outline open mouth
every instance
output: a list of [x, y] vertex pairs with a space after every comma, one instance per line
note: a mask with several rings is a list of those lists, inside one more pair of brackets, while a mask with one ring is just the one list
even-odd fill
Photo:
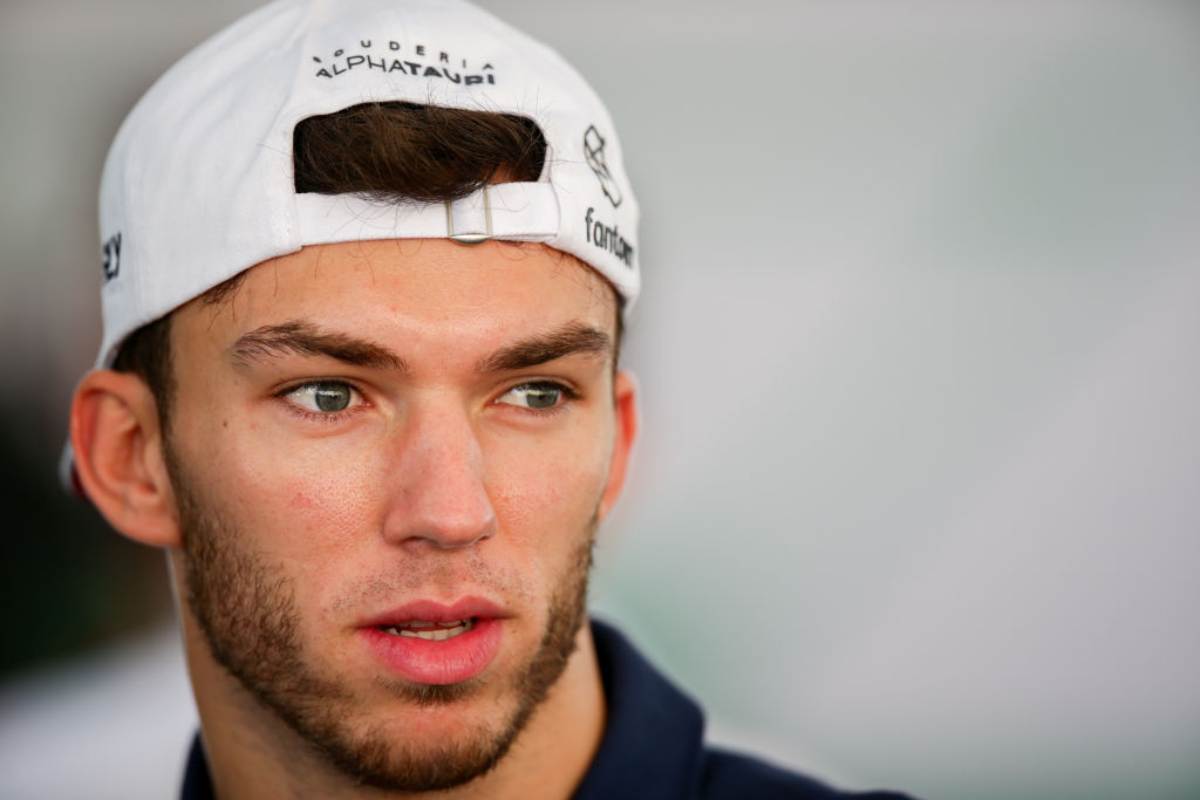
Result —
[[430, 684], [460, 683], [481, 674], [499, 653], [505, 626], [503, 619], [481, 615], [444, 619], [397, 619], [383, 620], [372, 626], [360, 628], [364, 641], [381, 661], [401, 677], [415, 683]]
[[444, 641], [468, 632], [474, 628], [478, 621], [478, 617], [470, 617], [462, 619], [447, 621], [436, 621], [414, 620], [387, 626], [380, 626], [379, 630], [394, 636], [422, 639], [426, 641]]
[[430, 684], [462, 683], [484, 672], [498, 655], [512, 614], [500, 604], [480, 597], [467, 596], [449, 604], [432, 600], [419, 599], [362, 619], [357, 626], [360, 637], [376, 658], [395, 674], [413, 683]]

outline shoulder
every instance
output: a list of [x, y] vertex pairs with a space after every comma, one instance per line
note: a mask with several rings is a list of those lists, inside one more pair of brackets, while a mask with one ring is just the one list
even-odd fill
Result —
[[702, 763], [698, 796], [704, 800], [720, 800], [752, 797], [758, 800], [911, 800], [905, 795], [887, 791], [843, 792], [801, 774], [784, 769], [754, 757], [718, 748], [706, 748]]
[[905, 795], [886, 792], [849, 793], [836, 790], [816, 780], [770, 764], [758, 758], [706, 745], [703, 737], [704, 719], [700, 706], [651, 665], [617, 630], [593, 619], [592, 629], [607, 711], [605, 732], [596, 756], [575, 795], [575, 800], [603, 800], [632, 797], [642, 800], [874, 800], [907, 800]]

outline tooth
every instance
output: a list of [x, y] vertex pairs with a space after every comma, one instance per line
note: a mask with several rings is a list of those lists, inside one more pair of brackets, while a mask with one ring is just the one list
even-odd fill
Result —
[[407, 627], [392, 626], [384, 630], [393, 635], [412, 638], [420, 638], [427, 641], [442, 641], [459, 635], [472, 629], [473, 623], [470, 619], [452, 628], [439, 628], [431, 630], [411, 630]]
[[433, 627], [435, 623], [429, 621], [425, 621], [412, 621], [405, 623], [405, 627], [418, 628], [426, 628]]

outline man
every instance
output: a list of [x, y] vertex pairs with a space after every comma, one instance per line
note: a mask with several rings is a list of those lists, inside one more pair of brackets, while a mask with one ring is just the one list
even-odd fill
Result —
[[70, 466], [77, 485], [128, 538], [167, 549], [201, 726], [184, 781], [184, 797], [369, 797], [438, 792], [440, 797], [837, 797], [833, 790], [751, 759], [703, 748], [699, 708], [660, 677], [613, 629], [586, 620], [585, 596], [595, 531], [619, 496], [637, 427], [634, 383], [617, 365], [623, 317], [639, 291], [637, 210], [610, 118], [591, 90], [556, 54], [468, 4], [443, 0], [278, 1], [239, 21], [192, 52], [160, 79], [128, 116], [109, 153], [100, 192], [105, 332], [97, 369], [84, 377], [72, 401]]

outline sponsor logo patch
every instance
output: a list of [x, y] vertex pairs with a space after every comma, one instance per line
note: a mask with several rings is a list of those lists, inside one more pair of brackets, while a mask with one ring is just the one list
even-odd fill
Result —
[[620, 188], [610, 172], [605, 159], [605, 150], [606, 142], [595, 125], [590, 125], [584, 134], [583, 143], [585, 160], [599, 181], [605, 195], [615, 208], [620, 206], [623, 198]]
[[102, 269], [105, 282], [111, 281], [118, 276], [120, 269], [122, 234], [118, 232], [105, 241], [102, 246]]

